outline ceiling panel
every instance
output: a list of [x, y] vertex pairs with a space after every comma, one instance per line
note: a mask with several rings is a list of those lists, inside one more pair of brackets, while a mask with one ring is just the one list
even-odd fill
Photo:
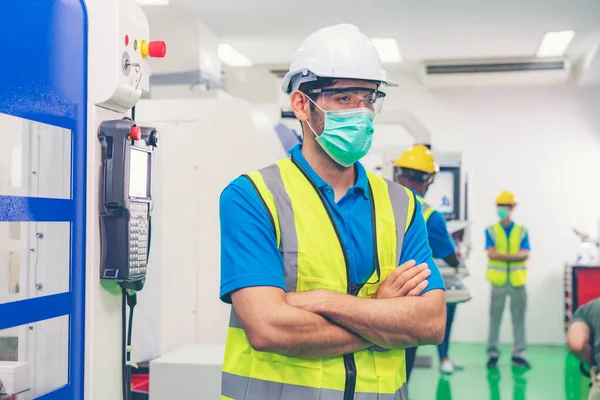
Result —
[[344, 22], [354, 23], [371, 37], [395, 37], [406, 60], [503, 57], [533, 57], [545, 32], [551, 30], [575, 29], [577, 33], [568, 51], [569, 56], [578, 58], [600, 39], [600, 0], [526, 0], [489, 1], [485, 0], [455, 0], [451, 2], [444, 0], [386, 0], [354, 2], [335, 0], [324, 1], [310, 0], [295, 2], [276, 0], [235, 0], [225, 1], [171, 0], [171, 4], [184, 7], [192, 11], [222, 39], [231, 43], [255, 63], [287, 63], [304, 36], [324, 26]]

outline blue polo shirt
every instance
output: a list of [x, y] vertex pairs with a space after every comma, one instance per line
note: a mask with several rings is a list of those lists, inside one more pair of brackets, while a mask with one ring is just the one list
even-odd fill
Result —
[[[495, 243], [487, 229], [485, 230], [486, 240], [486, 249], [493, 247], [495, 247]], [[520, 250], [530, 250], [529, 236], [527, 232], [521, 243]], [[508, 226], [503, 226], [507, 238], [510, 237], [510, 234], [515, 225], [515, 222], [511, 221]]]
[[[426, 226], [428, 234], [428, 241], [434, 257], [435, 258], [443, 259], [455, 253], [455, 244], [447, 229], [446, 221], [442, 214], [438, 211], [434, 210], [427, 221]], [[419, 193], [413, 190], [413, 193], [422, 198], [423, 196]]]
[[[221, 253], [221, 274], [220, 295], [222, 302], [231, 303], [230, 293], [241, 288], [255, 286], [274, 286], [285, 290], [283, 261], [267, 211], [253, 188], [246, 178], [240, 177], [230, 183], [223, 191], [220, 198]], [[364, 283], [370, 278], [375, 270], [373, 248], [371, 214], [367, 174], [360, 162], [356, 164], [356, 183], [336, 204], [333, 189], [321, 178], [312, 169], [301, 152], [301, 145], [297, 145], [290, 150], [291, 156], [308, 174], [322, 193], [332, 213], [348, 255], [352, 283]], [[428, 287], [423, 293], [436, 289], [445, 289], [441, 275], [433, 259], [427, 236], [427, 232], [421, 209], [420, 203], [416, 202], [417, 207], [414, 222], [405, 234], [400, 263], [415, 260], [418, 264], [426, 262], [431, 270]]]

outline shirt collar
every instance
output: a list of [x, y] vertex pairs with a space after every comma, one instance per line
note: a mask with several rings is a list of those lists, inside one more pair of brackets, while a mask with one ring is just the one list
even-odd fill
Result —
[[[304, 170], [319, 189], [330, 187], [312, 168], [307, 161], [301, 151], [301, 144], [298, 144], [289, 150], [289, 154], [291, 155], [292, 159], [296, 161], [300, 166]], [[356, 162], [355, 165], [356, 179], [355, 183], [352, 187], [353, 190], [362, 193], [367, 199], [369, 198], [368, 179], [366, 171], [360, 162]]]
[[424, 196], [420, 193], [417, 191], [413, 189], [411, 189], [409, 188], [410, 191], [414, 193], [414, 194], [422, 199], [424, 199]]
[[512, 229], [514, 227], [515, 223], [514, 221], [510, 221], [510, 222], [508, 226], [504, 226], [500, 220], [501, 227], [502, 226], [505, 230]]

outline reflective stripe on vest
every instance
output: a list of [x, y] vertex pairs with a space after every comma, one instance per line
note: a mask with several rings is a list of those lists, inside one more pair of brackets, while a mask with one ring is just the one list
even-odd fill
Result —
[[[509, 282], [512, 287], [519, 287], [525, 285], [527, 277], [526, 261], [513, 261], [509, 262], [500, 260], [489, 260], [488, 262], [488, 267], [486, 275], [487, 280], [495, 286], [504, 286]], [[494, 242], [496, 251], [501, 254], [506, 254], [513, 255], [518, 254], [521, 249], [521, 244], [527, 233], [526, 228], [519, 225], [515, 224], [508, 238], [507, 237], [503, 225], [499, 222], [487, 228], [487, 231]]]
[[[381, 282], [398, 266], [405, 233], [412, 221], [415, 208], [415, 198], [408, 190], [397, 184], [368, 173], [374, 240], [374, 263], [378, 268], [364, 285], [348, 285], [347, 257], [341, 239], [325, 201], [306, 173], [290, 159], [286, 159], [247, 176], [257, 192], [273, 223], [274, 234], [283, 258], [285, 283], [287, 292], [321, 289], [347, 293], [353, 290], [359, 297], [372, 297]], [[343, 400], [346, 387], [346, 365], [342, 356], [318, 360], [287, 357], [276, 354], [255, 351], [251, 346], [232, 307], [223, 369], [222, 398], [239, 400], [338, 399]], [[362, 350], [346, 357], [346, 361], [353, 360], [356, 365], [355, 399], [405, 399], [405, 362], [403, 349], [384, 352]]]
[[[228, 399], [268, 400], [273, 399], [324, 400], [344, 400], [344, 392], [335, 390], [286, 384], [250, 378], [232, 374], [224, 373], [222, 377], [223, 389], [222, 396], [222, 400]], [[407, 399], [406, 390], [406, 384], [392, 394], [364, 393], [357, 392], [353, 398], [355, 400], [396, 400]]]
[[428, 203], [425, 202], [423, 197], [419, 195], [416, 195], [417, 200], [422, 204], [422, 213], [426, 224], [428, 220], [435, 210], [435, 209], [431, 207]]

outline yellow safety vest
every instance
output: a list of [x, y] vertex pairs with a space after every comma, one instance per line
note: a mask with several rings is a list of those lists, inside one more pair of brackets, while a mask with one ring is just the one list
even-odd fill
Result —
[[419, 195], [416, 195], [417, 200], [421, 203], [422, 207], [422, 213], [426, 224], [428, 220], [435, 210], [435, 209], [430, 206], [429, 204], [425, 202], [423, 197]]
[[[527, 277], [526, 261], [513, 261], [509, 262], [500, 260], [493, 260], [489, 259], [486, 277], [493, 286], [505, 286], [508, 281], [512, 287], [520, 287], [525, 285]], [[486, 228], [488, 232], [494, 241], [496, 251], [502, 254], [516, 255], [521, 249], [521, 243], [527, 233], [526, 228], [519, 225], [515, 224], [511, 231], [510, 236], [507, 238], [504, 228], [500, 222]]]
[[[353, 285], [349, 279], [349, 265], [345, 248], [325, 199], [309, 176], [295, 160], [289, 158], [247, 176], [264, 204], [272, 221], [278, 245], [283, 258], [285, 283], [287, 292], [298, 292], [322, 289], [370, 298], [375, 294], [380, 284], [398, 266], [405, 233], [414, 218], [415, 204], [414, 196], [405, 188], [368, 172], [374, 242], [374, 264], [377, 270], [365, 285]], [[253, 349], [232, 307], [223, 366], [221, 399], [250, 400], [347, 400], [357, 398], [364, 400], [406, 400], [405, 350], [390, 350], [386, 352], [363, 350], [348, 355], [316, 360], [288, 357], [274, 353], [260, 352]]]

